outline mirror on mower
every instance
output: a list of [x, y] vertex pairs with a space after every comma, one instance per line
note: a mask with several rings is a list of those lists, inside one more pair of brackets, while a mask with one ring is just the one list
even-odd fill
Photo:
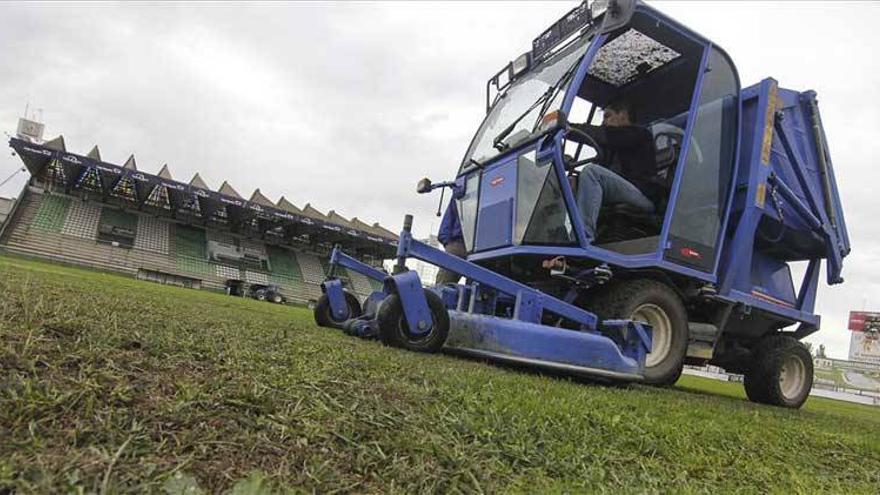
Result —
[[423, 178], [418, 182], [417, 187], [417, 193], [422, 194], [432, 191], [431, 190], [432, 183], [431, 180], [427, 178]]

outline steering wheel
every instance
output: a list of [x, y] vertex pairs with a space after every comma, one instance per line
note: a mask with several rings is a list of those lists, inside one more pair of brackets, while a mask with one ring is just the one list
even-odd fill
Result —
[[589, 158], [571, 163], [567, 163], [566, 167], [570, 170], [574, 169], [590, 163], [600, 163], [604, 157], [604, 150], [595, 140], [591, 135], [571, 126], [566, 126], [567, 133], [577, 134], [579, 141], [594, 149], [597, 154]]
[[[670, 139], [676, 140], [681, 147], [683, 145], [685, 133], [681, 128], [665, 123], [658, 123], [653, 126], [655, 146], [655, 150], [656, 148], [657, 141], [660, 136]], [[698, 164], [702, 163], [704, 159], [702, 151], [698, 143], [692, 136], [690, 140], [689, 152], [693, 152]]]

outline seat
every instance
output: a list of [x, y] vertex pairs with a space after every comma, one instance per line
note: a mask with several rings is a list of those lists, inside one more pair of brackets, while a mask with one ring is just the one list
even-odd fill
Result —
[[648, 213], [624, 203], [606, 205], [600, 211], [597, 229], [597, 243], [609, 243], [657, 235], [661, 231], [670, 190], [675, 173], [675, 166], [678, 160], [684, 133], [680, 128], [661, 122], [650, 127], [654, 137], [656, 178], [654, 182], [661, 189], [660, 199], [655, 202], [655, 212]]
[[604, 244], [657, 235], [660, 231], [663, 223], [664, 214], [657, 212], [647, 213], [624, 203], [617, 203], [601, 208], [597, 228], [596, 244]]

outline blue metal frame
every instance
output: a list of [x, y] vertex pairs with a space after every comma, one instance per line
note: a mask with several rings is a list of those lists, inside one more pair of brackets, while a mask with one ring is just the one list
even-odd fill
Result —
[[408, 271], [386, 278], [384, 284], [386, 293], [395, 292], [400, 299], [403, 311], [410, 333], [419, 336], [426, 335], [431, 329], [434, 323], [424, 292], [422, 285], [417, 273], [413, 271]]
[[[832, 284], [841, 282], [840, 273], [842, 266], [842, 256], [839, 250], [840, 244], [835, 230], [830, 227], [830, 220], [827, 216], [824, 209], [819, 206], [819, 195], [815, 190], [809, 180], [805, 177], [804, 172], [800, 167], [792, 167], [800, 187], [807, 192], [806, 197], [809, 206], [804, 204], [778, 175], [771, 174], [768, 180], [771, 184], [775, 184], [789, 201], [804, 217], [814, 229], [821, 232], [829, 245], [827, 262], [829, 266], [828, 271], [828, 282]], [[807, 163], [793, 145], [787, 129], [777, 122], [774, 125], [775, 131], [789, 159], [794, 163]]]
[[[824, 239], [828, 264], [828, 283], [840, 283], [839, 275], [843, 256], [849, 247], [839, 241], [838, 230], [831, 228], [829, 219], [821, 205], [823, 199], [806, 175], [810, 162], [796, 145], [792, 132], [781, 120], [780, 108], [800, 108], [804, 94], [781, 89], [773, 79], [766, 79], [760, 83], [743, 91], [741, 99], [753, 105], [753, 119], [750, 123], [753, 133], [751, 148], [739, 165], [740, 172], [747, 171], [748, 182], [740, 185], [746, 187], [738, 193], [737, 205], [739, 215], [729, 247], [723, 252], [724, 265], [718, 294], [732, 302], [743, 303], [776, 316], [790, 323], [802, 322], [797, 334], [800, 338], [817, 329], [821, 319], [814, 312], [820, 265], [820, 258], [811, 258], [794, 303], [789, 307], [786, 303], [752, 290], [752, 264], [756, 234], [761, 218], [768, 217], [783, 221], [777, 209], [783, 208]], [[773, 152], [783, 154], [787, 164], [786, 170], [795, 181], [790, 182], [774, 170], [781, 166], [773, 156]], [[831, 199], [839, 204], [836, 188], [833, 188]], [[803, 200], [794, 190], [795, 185], [802, 192]], [[785, 206], [776, 203], [777, 192]], [[730, 186], [737, 188], [739, 180]]]
[[[460, 258], [455, 257], [412, 238], [411, 233], [404, 231], [401, 235], [398, 251], [401, 256], [414, 258], [461, 274], [472, 283], [477, 283], [515, 297], [517, 302], [516, 317], [525, 321], [540, 322], [544, 310], [582, 325], [583, 329], [593, 331], [597, 329], [597, 317], [593, 314], [480, 266]], [[383, 281], [385, 293], [416, 291], [415, 282], [418, 278], [416, 272], [406, 272], [392, 276], [387, 275], [374, 269], [369, 270], [367, 265], [345, 254], [337, 246], [331, 256], [332, 263], [351, 269], [374, 279]], [[420, 280], [417, 289], [422, 290]]]
[[340, 249], [334, 249], [331, 254], [330, 261], [331, 266], [340, 266], [375, 280], [382, 281], [389, 275], [371, 266], [367, 265], [356, 259], [346, 254]]
[[331, 318], [338, 323], [346, 321], [351, 317], [349, 307], [344, 294], [342, 283], [339, 279], [331, 278], [322, 283], [322, 291], [327, 295], [331, 312]]
[[698, 74], [688, 112], [688, 116], [683, 143], [676, 169], [676, 173], [671, 190], [659, 241], [658, 257], [662, 258], [669, 242], [669, 232], [678, 201], [688, 156], [692, 142], [693, 130], [697, 120], [699, 104], [702, 93], [702, 84], [706, 70], [706, 66], [711, 49], [711, 44], [705, 44], [698, 70]]
[[[599, 333], [599, 323], [595, 315], [565, 301], [554, 297], [415, 240], [406, 224], [398, 244], [398, 267], [411, 257], [460, 273], [468, 279], [468, 285], [437, 287], [433, 289], [444, 300], [452, 325], [445, 345], [447, 349], [502, 360], [621, 380], [642, 380], [645, 358], [652, 346], [650, 328], [641, 323], [621, 320], [611, 320], [601, 323], [606, 331], [617, 332], [621, 339], [619, 343]], [[389, 276], [370, 267], [343, 253], [336, 247], [331, 257], [334, 269], [338, 265], [383, 281], [383, 292], [372, 294], [365, 303], [366, 315], [343, 323], [342, 327], [348, 333], [364, 337], [375, 337], [378, 333], [375, 309], [388, 294], [396, 293], [399, 297], [411, 333], [424, 336], [431, 328], [431, 313], [417, 272], [405, 271]], [[581, 331], [543, 325], [545, 311], [577, 324]], [[513, 302], [513, 310], [506, 318], [496, 315], [497, 304], [501, 301]], [[341, 291], [341, 285], [333, 279], [325, 283], [328, 289]]]
[[596, 316], [582, 309], [545, 294], [526, 285], [503, 276], [486, 268], [448, 254], [412, 238], [411, 233], [403, 231], [398, 246], [398, 253], [438, 266], [442, 267], [462, 275], [470, 281], [475, 282], [526, 301], [537, 306], [528, 313], [539, 320], [544, 310], [580, 324], [587, 330], [595, 330], [597, 326]]

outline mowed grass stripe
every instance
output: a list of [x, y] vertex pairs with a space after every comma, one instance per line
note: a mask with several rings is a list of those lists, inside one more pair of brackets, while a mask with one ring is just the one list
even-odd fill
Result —
[[880, 482], [880, 412], [869, 407], [811, 398], [803, 410], [789, 411], [747, 403], [738, 385], [685, 376], [674, 389], [602, 386], [504, 368], [444, 355], [422, 355], [404, 352], [315, 327], [308, 310], [141, 282], [125, 277], [10, 257], [0, 257], [0, 476], [0, 490], [47, 492], [85, 491], [148, 492], [194, 488], [212, 493], [245, 486], [274, 490], [411, 493], [416, 492], [814, 492], [877, 493]]

